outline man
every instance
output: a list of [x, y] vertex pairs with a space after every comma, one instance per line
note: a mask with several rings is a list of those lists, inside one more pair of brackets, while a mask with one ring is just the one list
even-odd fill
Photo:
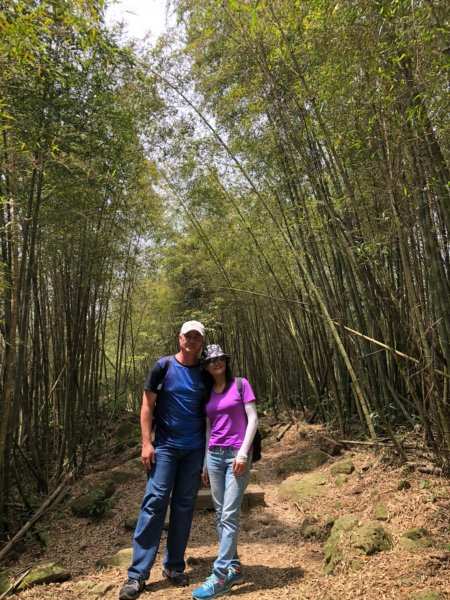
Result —
[[[145, 383], [141, 411], [142, 449], [142, 461], [149, 474], [148, 481], [133, 539], [133, 560], [128, 572], [128, 578], [120, 590], [119, 600], [132, 600], [137, 598], [144, 588], [157, 554], [168, 504], [171, 495], [169, 525], [166, 550], [163, 563], [163, 574], [173, 585], [188, 586], [184, 557], [191, 526], [196, 496], [199, 488], [205, 447], [204, 386], [199, 363], [199, 359], [204, 341], [204, 327], [199, 321], [188, 321], [182, 325], [179, 336], [179, 350], [176, 355], [159, 359], [149, 373]], [[155, 420], [154, 441], [152, 443], [152, 424]]]

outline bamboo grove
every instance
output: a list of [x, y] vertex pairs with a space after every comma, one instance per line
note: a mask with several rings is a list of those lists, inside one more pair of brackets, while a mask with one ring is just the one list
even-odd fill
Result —
[[[80, 1], [67, 2], [3, 2], [0, 18], [0, 131], [0, 366], [0, 514], [5, 527], [18, 502], [28, 514], [38, 494], [46, 494], [67, 470], [77, 472], [85, 464], [87, 453], [114, 411], [114, 399], [123, 392], [108, 361], [120, 365], [126, 358], [121, 350], [129, 316], [128, 297], [134, 281], [141, 238], [157, 219], [158, 205], [151, 190], [149, 166], [138, 136], [149, 127], [140, 121], [158, 110], [158, 102], [150, 86], [145, 87], [146, 97], [138, 100], [137, 89], [141, 93], [144, 79], [134, 67], [130, 51], [120, 48], [102, 25], [100, 3]], [[110, 322], [117, 323], [111, 337], [117, 341], [108, 349], [105, 342]]]
[[233, 354], [234, 368], [253, 382], [263, 409], [306, 414], [341, 433], [391, 437], [401, 457], [403, 430], [418, 429], [441, 467], [450, 467], [450, 245], [448, 59], [448, 7], [443, 0], [175, 0], [168, 2], [177, 24], [152, 48], [126, 43], [104, 26], [104, 4], [99, 0], [17, 0], [0, 3], [0, 149], [0, 513], [6, 522], [18, 500], [29, 511], [30, 493], [46, 494], [67, 470], [80, 471], [120, 411], [137, 409], [145, 370], [154, 358], [173, 350], [179, 323], [187, 317], [204, 320], [211, 341], [219, 341]]
[[[184, 261], [192, 253], [193, 290], [198, 292], [197, 308], [216, 321], [212, 329], [236, 355], [238, 365], [256, 382], [259, 395], [275, 408], [301, 409], [345, 432], [359, 423], [371, 438], [388, 434], [402, 456], [400, 427], [419, 427], [441, 464], [448, 465], [450, 448], [449, 367], [450, 356], [448, 107], [448, 11], [444, 2], [303, 0], [247, 2], [177, 1], [180, 34], [172, 44], [172, 54], [160, 53], [153, 68], [170, 103], [180, 106], [174, 143], [178, 151], [165, 166], [190, 218], [191, 245], [184, 239]], [[207, 268], [196, 251], [196, 244], [201, 244], [215, 266]], [[204, 275], [202, 292], [197, 280]]]

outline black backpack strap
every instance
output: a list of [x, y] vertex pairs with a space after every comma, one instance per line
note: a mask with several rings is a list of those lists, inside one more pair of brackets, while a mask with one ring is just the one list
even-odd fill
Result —
[[242, 393], [242, 378], [240, 377], [236, 377], [235, 379], [238, 392], [241, 399], [243, 402]]
[[157, 397], [153, 415], [152, 429], [155, 429], [158, 418], [158, 405], [159, 407], [158, 398], [159, 394], [162, 390], [164, 386], [164, 381], [168, 371], [170, 364], [172, 360], [172, 356], [166, 356], [161, 359], [162, 363], [162, 367], [159, 374], [159, 381], [157, 387]]
[[158, 392], [162, 390], [164, 385], [164, 381], [168, 371], [168, 369], [170, 365], [172, 357], [171, 356], [167, 356], [162, 360], [164, 360], [160, 374], [160, 380], [158, 384], [157, 389]]

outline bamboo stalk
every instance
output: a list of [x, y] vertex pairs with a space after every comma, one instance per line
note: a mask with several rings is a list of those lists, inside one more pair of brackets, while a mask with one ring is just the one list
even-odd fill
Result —
[[[404, 359], [415, 363], [416, 364], [420, 364], [420, 360], [396, 349], [383, 342], [347, 326], [335, 320], [331, 320], [335, 325], [341, 327], [353, 335], [358, 336]], [[263, 297], [269, 298], [280, 302], [284, 302], [307, 306], [306, 303], [289, 298], [283, 298], [262, 293], [233, 287], [234, 288], [220, 287], [215, 288], [224, 290], [229, 289], [233, 291]], [[431, 367], [432, 371], [433, 371], [447, 379], [450, 379], [450, 375], [445, 371]], [[309, 312], [309, 309], [304, 309]]]

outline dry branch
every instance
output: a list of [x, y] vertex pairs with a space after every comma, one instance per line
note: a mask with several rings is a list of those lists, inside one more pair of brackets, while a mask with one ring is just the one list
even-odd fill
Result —
[[287, 432], [293, 425], [292, 421], [291, 423], [289, 423], [277, 434], [276, 439], [277, 441], [281, 441], [281, 440]]
[[67, 475], [55, 490], [46, 499], [41, 506], [33, 516], [15, 535], [0, 551], [0, 562], [13, 547], [25, 534], [46, 512], [53, 503], [61, 499], [63, 492], [69, 483], [73, 475], [72, 472]]
[[419, 472], [425, 474], [441, 476], [442, 474], [442, 469], [433, 465], [429, 464], [420, 464], [412, 462], [408, 462], [407, 465], [415, 469]]
[[340, 443], [344, 444], [353, 445], [374, 446], [382, 446], [389, 447], [393, 445], [392, 442], [383, 442], [375, 440], [373, 441], [348, 440], [347, 440], [339, 440]]
[[13, 582], [5, 591], [5, 592], [1, 594], [0, 599], [1, 600], [2, 600], [15, 591], [20, 584], [25, 578], [31, 570], [31, 567], [26, 569], [25, 568], [24, 572], [19, 575]]

